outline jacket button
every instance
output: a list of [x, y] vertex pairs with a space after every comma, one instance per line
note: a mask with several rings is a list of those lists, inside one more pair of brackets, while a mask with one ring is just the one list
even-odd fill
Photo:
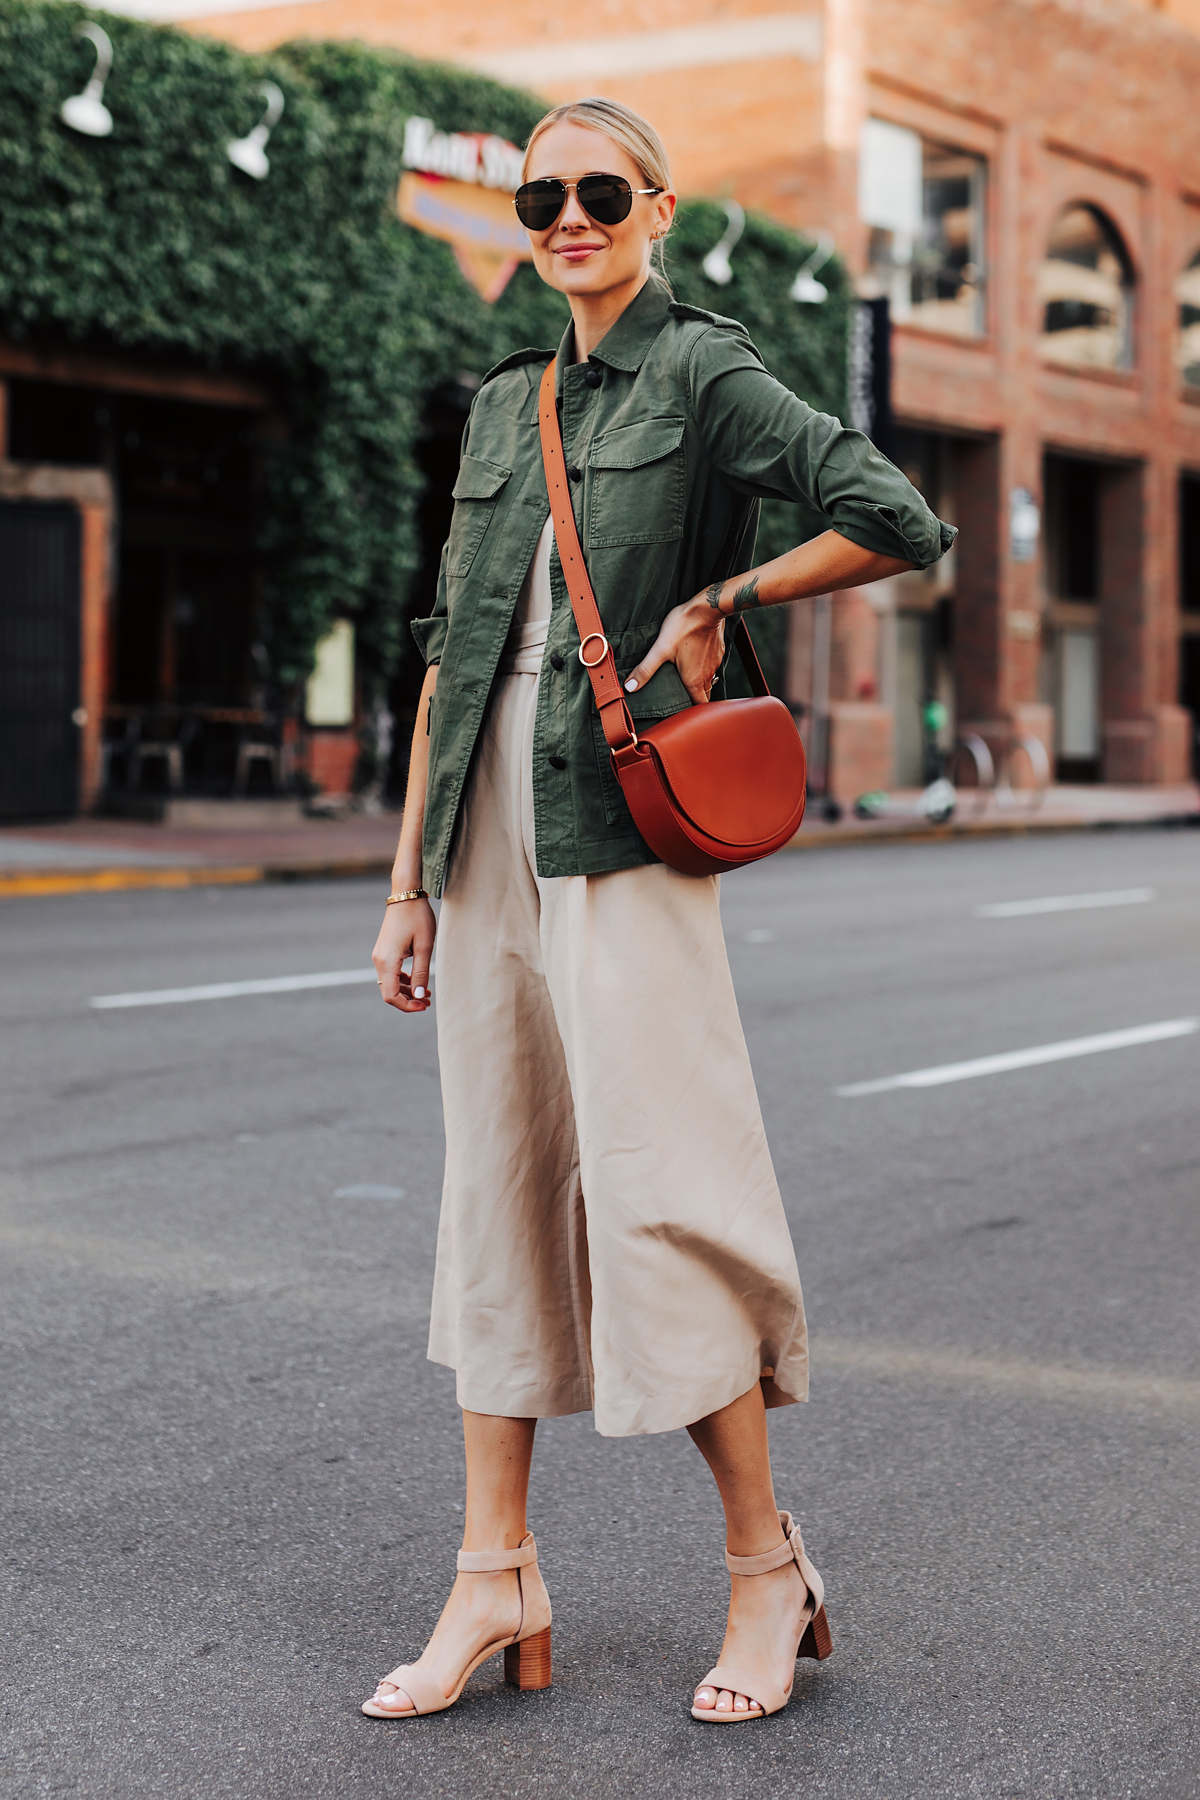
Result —
[[556, 754], [551, 754], [548, 759], [550, 766], [556, 770], [565, 770], [567, 766], [566, 760], [562, 757]]
[[592, 389], [598, 389], [602, 383], [602, 374], [599, 368], [590, 365], [584, 374], [585, 384]]
[[577, 465], [573, 465], [567, 468], [567, 473], [570, 480], [574, 482], [579, 482], [582, 478], [582, 472]]
[[564, 667], [564, 660], [560, 653], [556, 651], [551, 653], [549, 660], [553, 669], [557, 672], [561, 672]]

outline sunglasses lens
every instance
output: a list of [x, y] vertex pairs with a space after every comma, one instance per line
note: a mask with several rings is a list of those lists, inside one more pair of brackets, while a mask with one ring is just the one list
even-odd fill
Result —
[[598, 223], [608, 225], [618, 224], [629, 216], [632, 205], [632, 191], [630, 185], [624, 178], [601, 174], [584, 176], [578, 183], [577, 193], [580, 205]]
[[549, 178], [528, 183], [518, 188], [515, 195], [515, 208], [521, 224], [532, 231], [545, 231], [553, 225], [563, 210], [566, 200], [566, 188], [559, 179]]

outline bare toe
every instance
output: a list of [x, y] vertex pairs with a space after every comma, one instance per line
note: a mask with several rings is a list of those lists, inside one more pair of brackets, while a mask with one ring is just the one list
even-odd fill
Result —
[[712, 1687], [703, 1686], [695, 1692], [693, 1703], [701, 1709], [712, 1709], [715, 1705], [717, 1697], [716, 1691]]
[[393, 1683], [381, 1682], [372, 1698], [373, 1704], [384, 1707], [398, 1716], [415, 1710], [410, 1697]]

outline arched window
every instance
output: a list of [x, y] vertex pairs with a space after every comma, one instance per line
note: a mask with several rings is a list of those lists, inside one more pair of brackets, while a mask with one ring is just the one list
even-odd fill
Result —
[[1133, 366], [1133, 276], [1129, 259], [1116, 228], [1096, 207], [1076, 203], [1063, 210], [1055, 221], [1038, 274], [1040, 299], [1043, 311], [1039, 349], [1043, 360], [1075, 367], [1123, 369]]
[[1176, 293], [1179, 307], [1177, 345], [1177, 362], [1183, 382], [1190, 388], [1200, 389], [1200, 250], [1198, 248], [1176, 282]]

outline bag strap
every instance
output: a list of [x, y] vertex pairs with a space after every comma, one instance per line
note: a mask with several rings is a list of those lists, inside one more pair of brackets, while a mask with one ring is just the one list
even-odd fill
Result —
[[[579, 658], [588, 672], [609, 751], [620, 751], [638, 743], [612, 652], [603, 627], [578, 536], [566, 469], [556, 403], [556, 362], [550, 362], [544, 373], [539, 390], [539, 425], [548, 496], [562, 568], [580, 637]], [[742, 616], [738, 618], [733, 638], [754, 694], [766, 697], [770, 692]]]
[[637, 741], [611, 648], [606, 637], [586, 567], [573, 513], [556, 404], [556, 362], [551, 362], [544, 371], [539, 394], [539, 422], [546, 483], [559, 554], [580, 637], [579, 658], [588, 672], [609, 751], [631, 748]]

